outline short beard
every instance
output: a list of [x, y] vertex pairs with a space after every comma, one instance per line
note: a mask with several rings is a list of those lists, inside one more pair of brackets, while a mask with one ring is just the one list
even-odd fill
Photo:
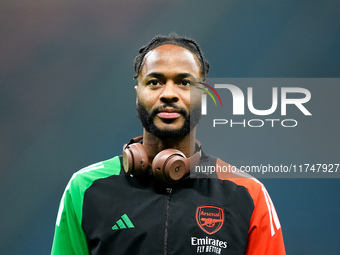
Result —
[[[162, 106], [155, 109], [150, 113], [146, 110], [144, 106], [139, 102], [137, 102], [136, 110], [139, 118], [145, 130], [162, 140], [179, 139], [184, 137], [189, 134], [198, 123], [201, 117], [200, 105], [191, 110], [189, 115], [186, 110], [178, 107], [173, 104], [169, 104], [167, 103]], [[171, 107], [177, 109], [183, 115], [185, 119], [184, 123], [182, 127], [176, 130], [170, 129], [159, 129], [154, 123], [154, 119], [157, 114], [160, 110], [166, 107]]]

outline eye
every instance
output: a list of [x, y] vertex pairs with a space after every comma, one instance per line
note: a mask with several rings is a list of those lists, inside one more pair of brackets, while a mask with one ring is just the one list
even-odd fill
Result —
[[147, 82], [147, 85], [151, 85], [156, 86], [160, 84], [158, 80], [154, 79], [150, 80]]
[[189, 80], [182, 80], [180, 83], [180, 85], [187, 86], [191, 84], [191, 81]]

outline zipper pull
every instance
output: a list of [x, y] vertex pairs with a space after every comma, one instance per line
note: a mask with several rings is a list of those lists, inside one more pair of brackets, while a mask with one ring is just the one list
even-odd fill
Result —
[[172, 188], [166, 188], [167, 193], [170, 194], [172, 193]]

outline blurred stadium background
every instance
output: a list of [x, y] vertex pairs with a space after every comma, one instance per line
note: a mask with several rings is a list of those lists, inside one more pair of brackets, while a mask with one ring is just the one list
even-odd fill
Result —
[[[340, 63], [340, 1], [315, 1], [235, 1], [153, 1], [65, 1], [10, 1], [0, 1], [0, 201], [0, 254], [49, 254], [52, 241], [56, 216], [60, 198], [67, 183], [73, 172], [92, 163], [120, 154], [123, 143], [132, 137], [141, 133], [141, 127], [135, 116], [135, 98], [132, 61], [139, 48], [157, 34], [167, 34], [174, 31], [181, 35], [192, 37], [198, 41], [211, 65], [210, 77], [227, 77], [244, 78], [248, 77], [313, 78], [339, 77]], [[339, 254], [340, 215], [340, 179], [263, 179], [279, 214], [288, 255]], [[309, 150], [318, 145], [317, 141], [327, 141], [324, 150], [332, 155], [339, 155], [339, 134], [316, 128], [309, 130], [311, 144], [304, 144]], [[338, 89], [333, 94], [332, 106], [339, 110]], [[339, 121], [328, 124], [339, 128]], [[340, 160], [337, 156], [326, 160]]]

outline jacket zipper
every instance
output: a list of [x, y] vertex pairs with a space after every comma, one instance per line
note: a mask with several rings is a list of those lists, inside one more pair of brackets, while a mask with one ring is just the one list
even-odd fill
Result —
[[171, 196], [172, 190], [172, 188], [167, 188], [167, 197], [166, 201], [165, 216], [164, 234], [164, 255], [167, 255], [168, 253], [168, 235], [169, 221], [170, 203]]

